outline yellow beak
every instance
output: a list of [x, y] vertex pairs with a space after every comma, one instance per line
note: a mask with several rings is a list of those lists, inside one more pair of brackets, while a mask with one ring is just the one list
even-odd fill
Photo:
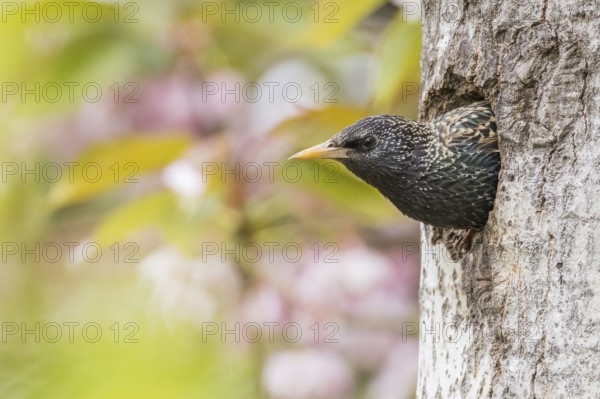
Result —
[[287, 159], [332, 159], [348, 158], [347, 154], [348, 150], [347, 148], [337, 147], [333, 146], [330, 140], [309, 148], [299, 152], [295, 154]]

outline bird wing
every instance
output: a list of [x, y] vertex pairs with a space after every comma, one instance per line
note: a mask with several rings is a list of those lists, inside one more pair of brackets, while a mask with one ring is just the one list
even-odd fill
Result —
[[431, 122], [432, 128], [439, 135], [442, 151], [448, 153], [442, 154], [461, 163], [481, 166], [492, 165], [499, 155], [498, 139], [495, 115], [492, 110], [489, 103], [485, 101], [480, 101], [464, 107], [458, 108], [440, 116]]

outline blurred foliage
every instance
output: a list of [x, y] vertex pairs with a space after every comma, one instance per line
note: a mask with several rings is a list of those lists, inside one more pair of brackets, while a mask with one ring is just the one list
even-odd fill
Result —
[[[179, 157], [188, 145], [187, 140], [182, 137], [149, 139], [145, 137], [129, 137], [124, 139], [99, 144], [89, 149], [76, 160], [68, 174], [62, 174], [62, 178], [51, 188], [49, 195], [49, 202], [55, 206], [65, 206], [94, 197], [120, 183], [135, 183], [139, 181], [135, 176], [139, 173], [145, 173], [153, 169], [164, 166]], [[92, 168], [92, 172], [88, 173], [85, 168]]]
[[[33, 342], [31, 337], [1, 335], [0, 398], [163, 398], [250, 398], [270, 395], [263, 376], [268, 356], [290, 344], [229, 345], [218, 341], [203, 342], [198, 322], [248, 320], [247, 309], [256, 292], [275, 292], [288, 321], [301, 316], [312, 322], [337, 321], [351, 332], [384, 330], [397, 341], [399, 324], [416, 316], [417, 260], [399, 261], [399, 253], [365, 245], [365, 234], [387, 234], [389, 226], [405, 225], [406, 220], [373, 189], [333, 162], [285, 162], [290, 153], [321, 141], [365, 115], [388, 112], [417, 116], [421, 24], [404, 19], [401, 8], [381, 0], [351, 1], [277, 2], [271, 21], [267, 2], [217, 2], [183, 0], [168, 2], [54, 2], [62, 17], [54, 22], [48, 1], [13, 4], [38, 11], [9, 13], [4, 5], [0, 26], [1, 80], [0, 123], [3, 166], [0, 190], [0, 229], [3, 257], [0, 273], [0, 318], [2, 326], [58, 322], [99, 323], [105, 336], [98, 342]], [[307, 251], [312, 243], [338, 243], [341, 255], [358, 247], [374, 265], [386, 258], [387, 272], [399, 277], [394, 286], [384, 287], [396, 299], [405, 294], [406, 310], [386, 316], [369, 328], [357, 304], [350, 311], [337, 302], [316, 310], [298, 300], [293, 286], [303, 273], [322, 273], [320, 264], [257, 265], [244, 260], [233, 262], [231, 284], [221, 266], [192, 261], [204, 255], [204, 242], [240, 243], [259, 242], [296, 242]], [[269, 82], [298, 82], [306, 92], [300, 102], [221, 101], [204, 93], [206, 83]], [[74, 258], [54, 262], [21, 253], [9, 255], [6, 243], [29, 249], [45, 243], [96, 242], [103, 255], [98, 263]], [[382, 360], [375, 366], [358, 366], [351, 392], [339, 393], [353, 397], [374, 397]], [[110, 328], [115, 322], [139, 326], [138, 343], [114, 342]], [[264, 175], [257, 183], [220, 172], [255, 162]], [[241, 10], [250, 3], [264, 10], [259, 19], [223, 13], [222, 7]], [[202, 283], [217, 310], [205, 314], [194, 307], [201, 288]], [[152, 262], [166, 248], [176, 249], [183, 257], [166, 262]], [[415, 231], [410, 225], [390, 240], [415, 240]], [[88, 84], [102, 88], [97, 102], [81, 90]], [[285, 6], [300, 8], [300, 19], [282, 17]], [[126, 243], [135, 243], [134, 263], [126, 263]], [[57, 164], [63, 175], [54, 180], [43, 174]], [[272, 180], [267, 178], [265, 162], [277, 162]], [[83, 168], [91, 164], [101, 173], [91, 180]], [[414, 388], [409, 382], [396, 397], [410, 397]], [[100, 10], [99, 18], [82, 13], [86, 9]], [[323, 88], [332, 81], [337, 89], [333, 95]], [[319, 102], [309, 87], [318, 82]], [[185, 258], [197, 266], [183, 267]], [[376, 291], [365, 304], [380, 297]], [[328, 93], [335, 101], [323, 101]], [[312, 347], [306, 341], [295, 346]]]

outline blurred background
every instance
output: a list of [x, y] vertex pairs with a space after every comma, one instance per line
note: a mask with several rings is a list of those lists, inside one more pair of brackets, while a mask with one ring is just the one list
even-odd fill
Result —
[[378, 113], [395, 113], [416, 119], [419, 88], [420, 26], [419, 3], [403, 1], [207, 1], [180, 0], [167, 2], [2, 2], [0, 30], [0, 120], [1, 136], [0, 235], [2, 263], [0, 267], [0, 398], [382, 398], [414, 398], [417, 364], [417, 294], [419, 275], [418, 228], [378, 194], [334, 162], [291, 162], [288, 155], [323, 141], [363, 116]]

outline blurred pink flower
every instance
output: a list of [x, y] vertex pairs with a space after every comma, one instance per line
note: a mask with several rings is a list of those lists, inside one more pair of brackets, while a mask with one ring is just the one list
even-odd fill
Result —
[[390, 262], [383, 256], [364, 247], [357, 247], [352, 249], [340, 251], [332, 260], [337, 260], [337, 263], [328, 263], [324, 262], [309, 264], [298, 280], [294, 285], [297, 300], [301, 306], [307, 306], [316, 309], [330, 309], [335, 313], [341, 311], [345, 313], [352, 313], [359, 304], [371, 295], [376, 295], [378, 288], [385, 284], [392, 274], [392, 267]]
[[274, 354], [268, 358], [263, 371], [262, 384], [271, 399], [332, 399], [345, 398], [350, 394], [353, 384], [353, 377], [351, 367], [337, 353], [306, 349], [299, 351], [285, 351]]
[[416, 381], [418, 369], [418, 342], [415, 340], [407, 340], [407, 342], [399, 342], [391, 352], [381, 370], [369, 385], [366, 397], [381, 399], [406, 399], [414, 397], [416, 388]]
[[190, 259], [183, 256], [178, 250], [171, 248], [162, 248], [152, 253], [144, 259], [140, 266], [142, 277], [152, 285], [154, 297], [169, 322], [174, 319], [189, 321], [199, 326], [204, 322], [214, 320], [220, 312], [229, 309], [237, 303], [241, 284], [237, 273], [234, 267], [228, 263], [215, 262], [204, 263], [199, 259]]
[[139, 85], [139, 93], [132, 100], [138, 103], [126, 103], [127, 110], [135, 128], [154, 131], [163, 130], [185, 129], [193, 126], [195, 116], [191, 101], [191, 89], [195, 83], [184, 76], [174, 75], [152, 81], [146, 81]]
[[248, 293], [245, 299], [243, 307], [244, 319], [251, 322], [261, 323], [268, 322], [282, 322], [284, 319], [286, 310], [284, 300], [274, 287], [267, 285], [263, 285]]
[[205, 77], [192, 91], [191, 106], [200, 119], [204, 121], [206, 126], [210, 129], [215, 129], [223, 125], [232, 125], [238, 128], [242, 128], [246, 123], [243, 113], [243, 106], [246, 104], [241, 96], [241, 88], [245, 83], [243, 76], [235, 70], [231, 69], [224, 69], [215, 72]]
[[384, 329], [364, 328], [357, 325], [352, 328], [341, 328], [337, 336], [339, 342], [335, 347], [343, 354], [359, 369], [370, 372], [377, 371], [386, 360], [390, 352], [394, 347], [398, 340], [397, 335], [392, 331]]
[[[322, 108], [328, 104], [324, 102], [324, 97], [333, 92], [323, 89], [326, 84], [336, 85], [334, 82], [327, 82], [327, 78], [313, 66], [299, 58], [289, 58], [271, 66], [260, 78], [256, 84], [262, 88], [262, 95], [259, 101], [250, 104], [248, 108], [248, 118], [245, 133], [255, 135], [263, 135], [285, 120], [300, 115], [307, 110]], [[331, 100], [340, 100], [335, 95]], [[296, 89], [287, 91], [290, 86]]]

